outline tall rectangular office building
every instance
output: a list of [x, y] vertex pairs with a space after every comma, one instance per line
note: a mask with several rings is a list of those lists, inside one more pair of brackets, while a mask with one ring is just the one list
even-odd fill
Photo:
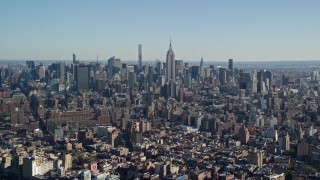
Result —
[[59, 64], [59, 70], [60, 78], [60, 82], [65, 82], [65, 62], [63, 61], [62, 60]]
[[89, 90], [89, 75], [90, 71], [89, 70], [89, 66], [83, 64], [79, 64], [75, 69], [76, 70], [75, 72], [76, 88], [79, 91], [85, 91]]
[[138, 46], [138, 68], [140, 72], [142, 69], [142, 46], [140, 43]]

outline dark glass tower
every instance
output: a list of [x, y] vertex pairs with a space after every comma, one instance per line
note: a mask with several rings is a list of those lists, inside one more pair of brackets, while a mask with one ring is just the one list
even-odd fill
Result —
[[229, 59], [229, 63], [228, 66], [229, 64], [228, 69], [233, 72], [233, 59]]
[[76, 56], [77, 55], [73, 54], [73, 64], [77, 63], [76, 62]]
[[75, 76], [76, 84], [76, 88], [78, 91], [85, 90], [89, 90], [89, 66], [82, 64], [78, 64], [75, 69]]

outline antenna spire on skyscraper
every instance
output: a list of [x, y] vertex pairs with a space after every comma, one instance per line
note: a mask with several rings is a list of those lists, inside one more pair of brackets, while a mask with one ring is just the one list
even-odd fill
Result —
[[166, 65], [166, 82], [170, 82], [169, 81], [175, 82], [176, 75], [175, 74], [175, 58], [174, 51], [172, 49], [171, 40], [171, 36], [170, 38], [170, 44], [168, 52], [167, 50]]

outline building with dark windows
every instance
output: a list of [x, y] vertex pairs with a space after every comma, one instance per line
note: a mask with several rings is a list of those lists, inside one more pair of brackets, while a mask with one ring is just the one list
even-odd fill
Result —
[[257, 81], [258, 79], [257, 86], [257, 90], [259, 93], [264, 92], [264, 93], [269, 91], [273, 84], [273, 75], [270, 71], [264, 70], [259, 70], [261, 71], [257, 72]]
[[73, 64], [77, 63], [76, 62], [76, 56], [77, 55], [73, 54]]
[[199, 77], [199, 66], [192, 66], [191, 69], [191, 78], [197, 81]]
[[227, 72], [226, 68], [220, 68], [219, 71], [219, 80], [221, 85], [226, 85], [227, 81]]
[[240, 89], [246, 89], [250, 87], [251, 76], [249, 72], [241, 72], [240, 74], [240, 78], [239, 83]]
[[35, 65], [34, 61], [26, 61], [26, 65], [28, 69], [35, 69]]
[[89, 66], [84, 64], [78, 64], [75, 69], [75, 75], [76, 85], [76, 89], [79, 91], [85, 91], [89, 90], [89, 71]]
[[232, 73], [233, 71], [233, 67], [234, 69], [233, 64], [233, 59], [229, 59], [228, 64], [228, 68]]
[[59, 70], [58, 68], [60, 78], [60, 82], [65, 82], [65, 74], [66, 76], [65, 71], [65, 62], [63, 61], [62, 60], [59, 64]]

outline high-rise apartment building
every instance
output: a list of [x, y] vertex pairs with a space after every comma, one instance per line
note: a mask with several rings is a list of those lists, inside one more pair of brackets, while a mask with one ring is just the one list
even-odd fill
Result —
[[175, 69], [176, 71], [175, 64], [175, 55], [173, 49], [172, 51], [172, 46], [170, 41], [170, 44], [168, 52], [167, 50], [166, 63], [166, 80], [168, 83], [171, 79], [174, 83], [176, 75], [175, 74]]
[[185, 78], [185, 83], [184, 81], [185, 87], [186, 87], [191, 89], [192, 85], [192, 79], [191, 74], [188, 74]]
[[239, 130], [238, 136], [241, 143], [242, 144], [247, 144], [247, 143], [249, 140], [250, 134], [248, 128], [244, 127], [246, 126], [244, 124]]
[[122, 67], [121, 59], [116, 59], [115, 58], [114, 63], [112, 70], [113, 68], [113, 74], [118, 73], [120, 73], [120, 71]]
[[288, 151], [290, 150], [290, 137], [288, 133], [286, 133], [286, 135], [281, 137], [279, 140], [279, 147], [281, 150]]
[[45, 78], [45, 66], [41, 63], [38, 70], [39, 72], [39, 79], [41, 79]]
[[158, 75], [162, 75], [163, 69], [163, 64], [160, 60], [156, 60], [156, 71]]
[[65, 62], [63, 61], [62, 60], [59, 64], [59, 70], [60, 82], [65, 82]]
[[176, 75], [183, 74], [184, 67], [183, 60], [177, 60], [175, 61], [176, 67]]
[[198, 81], [199, 74], [200, 70], [199, 71], [200, 67], [198, 66], [192, 66], [191, 69], [191, 77], [196, 81]]
[[220, 68], [219, 71], [219, 80], [221, 85], [226, 85], [227, 81], [227, 73], [226, 68]]
[[303, 158], [307, 157], [309, 154], [309, 146], [308, 142], [304, 139], [302, 139], [298, 141], [297, 144], [297, 157], [302, 159]]
[[20, 109], [16, 107], [15, 110], [10, 112], [10, 116], [11, 124], [22, 124], [26, 123], [24, 121], [25, 118], [24, 115], [24, 110], [20, 108]]
[[248, 157], [248, 163], [253, 164], [259, 167], [262, 167], [263, 163], [263, 155], [261, 151], [255, 149], [254, 151], [256, 152], [251, 152]]
[[42, 157], [27, 157], [23, 159], [23, 178], [26, 179], [33, 179], [34, 176], [39, 175], [43, 175], [53, 169], [53, 161]]
[[312, 71], [311, 74], [311, 80], [314, 81], [319, 81], [320, 77], [320, 72], [318, 71]]
[[251, 76], [249, 72], [240, 71], [242, 72], [240, 72], [239, 87], [241, 89], [245, 89], [250, 88]]
[[108, 132], [107, 137], [107, 143], [111, 145], [112, 147], [116, 147], [122, 143], [122, 135], [120, 131], [121, 130], [115, 129], [110, 132]]
[[134, 86], [136, 82], [136, 75], [134, 71], [134, 66], [127, 66], [127, 82], [129, 89], [132, 89]]
[[65, 154], [64, 157], [64, 166], [65, 170], [71, 169], [72, 167], [72, 155], [70, 154]]
[[21, 179], [22, 178], [22, 174], [21, 173], [23, 169], [23, 160], [26, 156], [27, 158], [27, 153], [25, 152], [19, 152], [21, 153], [17, 153], [13, 155], [12, 160], [12, 169], [13, 173], [17, 175], [17, 178]]
[[265, 93], [269, 91], [273, 84], [273, 76], [272, 72], [265, 70], [259, 70], [261, 71], [257, 72], [257, 81], [258, 79], [257, 86], [257, 90], [259, 93], [263, 92]]
[[252, 93], [257, 93], [257, 74], [256, 70], [253, 70], [252, 75], [252, 79], [251, 77], [252, 81], [251, 79], [252, 84], [251, 87]]
[[107, 67], [108, 77], [111, 77], [113, 72], [113, 68], [115, 59], [115, 56], [112, 57], [108, 59]]
[[112, 57], [108, 59], [107, 69], [108, 73], [108, 77], [113, 77], [113, 75], [120, 72], [122, 68], [122, 64], [120, 59], [116, 59], [115, 56]]

